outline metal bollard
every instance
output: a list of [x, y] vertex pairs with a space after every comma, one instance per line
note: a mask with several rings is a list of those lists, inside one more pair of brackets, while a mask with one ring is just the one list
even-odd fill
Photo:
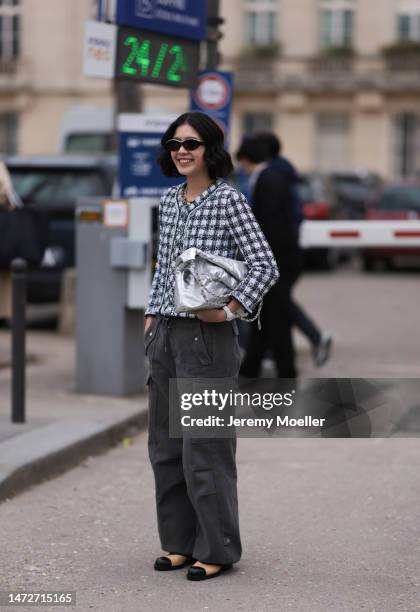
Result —
[[12, 423], [25, 423], [25, 364], [26, 359], [25, 348], [25, 318], [26, 296], [26, 275], [27, 265], [25, 260], [19, 258], [13, 260], [11, 265], [12, 285]]

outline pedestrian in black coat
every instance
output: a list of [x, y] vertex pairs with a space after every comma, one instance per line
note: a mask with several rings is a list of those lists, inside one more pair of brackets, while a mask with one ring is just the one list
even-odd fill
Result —
[[292, 288], [302, 269], [302, 255], [298, 245], [298, 229], [295, 221], [293, 196], [285, 177], [269, 165], [266, 147], [256, 139], [250, 138], [245, 139], [237, 153], [237, 157], [243, 168], [250, 178], [250, 185], [252, 194], [251, 203], [254, 214], [273, 251], [280, 273], [280, 278], [265, 297], [261, 315], [261, 331], [256, 324], [252, 325], [245, 357], [241, 367], [240, 374], [247, 377], [259, 377], [262, 360], [267, 350], [271, 348], [279, 378], [295, 378], [297, 374], [295, 363], [295, 353], [292, 338], [291, 294]]

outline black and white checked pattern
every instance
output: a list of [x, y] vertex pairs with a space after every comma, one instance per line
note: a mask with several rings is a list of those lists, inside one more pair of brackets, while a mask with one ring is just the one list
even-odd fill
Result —
[[189, 313], [176, 313], [174, 306], [175, 266], [176, 258], [185, 250], [192, 247], [221, 256], [245, 260], [249, 267], [248, 273], [232, 293], [232, 297], [238, 300], [249, 313], [253, 312], [265, 294], [277, 281], [279, 273], [272, 251], [249, 206], [244, 195], [223, 180], [217, 180], [190, 205], [183, 200], [186, 183], [172, 188], [161, 198], [159, 210], [159, 243], [157, 263], [152, 285], [146, 314], [161, 314], [184, 317], [195, 317]]

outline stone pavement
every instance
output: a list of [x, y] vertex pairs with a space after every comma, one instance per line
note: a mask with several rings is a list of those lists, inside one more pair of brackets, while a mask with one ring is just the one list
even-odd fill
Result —
[[31, 331], [27, 333], [27, 352], [28, 358], [27, 371], [26, 424], [11, 424], [10, 385], [11, 381], [10, 358], [10, 331], [0, 330], [0, 501], [22, 489], [75, 465], [87, 457], [107, 449], [121, 438], [145, 426], [147, 419], [146, 395], [127, 398], [117, 398], [76, 394], [74, 384], [74, 340], [51, 332]]

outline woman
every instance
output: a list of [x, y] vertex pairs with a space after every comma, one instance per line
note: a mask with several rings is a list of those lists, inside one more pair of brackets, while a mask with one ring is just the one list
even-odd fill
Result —
[[[157, 264], [145, 317], [145, 345], [150, 367], [149, 386], [149, 454], [155, 477], [158, 526], [162, 548], [170, 553], [155, 560], [155, 570], [175, 570], [195, 561], [186, 576], [191, 580], [202, 580], [215, 577], [241, 558], [236, 481], [236, 438], [201, 439], [169, 437], [169, 378], [203, 378], [237, 377], [240, 364], [240, 354], [235, 317], [244, 312], [252, 313], [263, 296], [277, 280], [278, 272], [272, 252], [243, 195], [223, 180], [232, 170], [232, 160], [223, 145], [223, 132], [213, 120], [203, 113], [185, 113], [172, 123], [162, 138], [163, 149], [159, 160], [162, 171], [166, 176], [186, 176], [186, 182], [170, 189], [161, 200], [159, 214], [160, 234]], [[174, 304], [175, 260], [185, 250], [190, 247], [232, 258], [240, 251], [248, 265], [248, 273], [233, 292], [228, 307], [187, 313], [176, 313]]]

